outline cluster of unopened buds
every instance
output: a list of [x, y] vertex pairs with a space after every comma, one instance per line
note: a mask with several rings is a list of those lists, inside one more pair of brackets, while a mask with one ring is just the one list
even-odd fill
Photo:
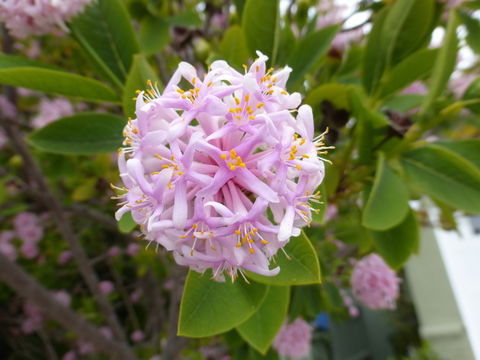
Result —
[[201, 272], [211, 268], [214, 279], [222, 279], [225, 273], [234, 278], [245, 270], [268, 276], [276, 275], [281, 269], [270, 267], [270, 259], [294, 236], [299, 236], [301, 227], [310, 224], [314, 203], [319, 203], [320, 194], [315, 191], [324, 178], [324, 160], [321, 156], [330, 148], [324, 145], [325, 132], [315, 138], [312, 110], [308, 105], [301, 105], [300, 93], [289, 93], [284, 89], [291, 69], [286, 67], [277, 71], [266, 69], [267, 57], [258, 52], [258, 58], [242, 73], [235, 70], [224, 61], [215, 61], [201, 80], [193, 66], [182, 61], [162, 93], [153, 83], [147, 91], [139, 91], [136, 100], [136, 119], [130, 119], [125, 129], [125, 147], [119, 150], [119, 169], [124, 186], [115, 188], [121, 201], [117, 219], [130, 211], [135, 222], [139, 224], [147, 240], [160, 244], [173, 253], [176, 262]]

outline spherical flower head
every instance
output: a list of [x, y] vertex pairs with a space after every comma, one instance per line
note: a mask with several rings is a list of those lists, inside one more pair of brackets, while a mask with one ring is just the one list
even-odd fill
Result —
[[68, 32], [65, 22], [70, 20], [74, 16], [83, 10], [86, 5], [92, 0], [70, 0], [66, 1], [52, 0], [0, 0], [0, 21], [4, 22], [11, 35], [18, 38], [25, 38], [32, 35], [36, 35], [53, 34], [58, 35], [64, 32]]
[[213, 277], [222, 281], [225, 272], [235, 279], [238, 271], [247, 270], [269, 276], [278, 275], [279, 268], [270, 268], [270, 259], [289, 242], [290, 237], [299, 235], [301, 227], [311, 223], [312, 202], [318, 202], [319, 195], [315, 192], [324, 177], [324, 159], [320, 157], [325, 153], [324, 134], [315, 137], [312, 110], [308, 105], [299, 106], [302, 100], [299, 93], [290, 94], [284, 89], [291, 69], [287, 67], [277, 71], [266, 68], [267, 57], [258, 52], [259, 58], [241, 74], [223, 61], [213, 62], [205, 76], [199, 77], [195, 68], [183, 61], [162, 93], [153, 85], [145, 92], [139, 91], [136, 103], [136, 119], [130, 120], [124, 131], [126, 147], [119, 151], [119, 168], [124, 187], [116, 188], [121, 207], [116, 214], [118, 220], [125, 212], [130, 212], [148, 240], [162, 245], [173, 254], [177, 262], [199, 272], [212, 269]]
[[381, 309], [394, 309], [396, 300], [399, 295], [399, 286], [401, 279], [397, 275], [384, 261], [381, 257], [375, 254], [371, 254], [358, 261], [354, 266], [351, 278], [351, 287], [355, 298], [367, 307], [374, 310]]
[[296, 359], [302, 358], [308, 356], [310, 353], [312, 334], [312, 327], [307, 322], [300, 318], [298, 318], [290, 324], [285, 323], [276, 337], [273, 343], [273, 347], [281, 356]]

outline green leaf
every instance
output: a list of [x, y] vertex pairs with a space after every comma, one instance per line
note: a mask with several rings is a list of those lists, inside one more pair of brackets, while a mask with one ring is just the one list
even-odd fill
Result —
[[413, 82], [424, 77], [430, 73], [434, 64], [438, 51], [437, 49], [423, 49], [416, 52], [394, 67], [391, 72], [387, 73], [384, 79], [383, 84], [380, 89], [381, 97], [387, 97], [404, 88]]
[[418, 94], [399, 94], [392, 97], [385, 101], [383, 105], [387, 108], [398, 112], [403, 113], [418, 107], [423, 103], [425, 96]]
[[245, 41], [244, 34], [241, 28], [237, 25], [232, 25], [226, 32], [219, 46], [219, 53], [223, 59], [233, 66], [238, 69], [242, 69], [242, 64], [246, 64], [249, 57], [249, 52]]
[[432, 144], [434, 144], [445, 148], [459, 155], [476, 166], [480, 170], [480, 139], [476, 138], [477, 139], [471, 139], [451, 141], [439, 141]]
[[198, 28], [202, 26], [203, 22], [199, 15], [199, 12], [193, 9], [192, 10], [188, 10], [178, 14], [174, 16], [169, 17], [165, 19], [168, 24], [173, 26], [177, 26], [191, 28]]
[[181, 302], [180, 309], [178, 329], [178, 335], [182, 336], [197, 337], [207, 337], [225, 332], [239, 325], [250, 317], [260, 306], [267, 292], [268, 287], [262, 284], [252, 283], [248, 284], [240, 278], [233, 284], [229, 278], [222, 282], [218, 282], [211, 279], [211, 272], [206, 272], [203, 276], [191, 270], [187, 277]]
[[110, 114], [94, 113], [79, 113], [75, 115], [57, 120], [40, 129], [33, 132], [27, 138], [29, 143], [40, 150], [53, 153], [66, 154], [96, 154], [116, 151], [121, 146], [123, 139], [122, 131], [125, 125], [124, 119], [118, 116]]
[[376, 230], [385, 230], [399, 224], [405, 217], [408, 211], [408, 191], [400, 178], [396, 174], [387, 164], [383, 153], [379, 153], [377, 164], [376, 174], [373, 186], [363, 211], [362, 220], [362, 225], [368, 228]]
[[408, 259], [410, 255], [418, 249], [419, 239], [419, 230], [417, 221], [414, 212], [410, 210], [402, 223], [386, 231], [372, 231], [373, 242], [377, 251], [384, 259], [391, 268], [399, 270]]
[[458, 9], [458, 14], [460, 18], [465, 26], [467, 30], [467, 34], [466, 39], [467, 43], [475, 53], [480, 54], [480, 21], [467, 13]]
[[147, 80], [151, 80], [155, 86], [158, 79], [144, 55], [139, 54], [134, 56], [134, 61], [131, 67], [123, 92], [123, 108], [124, 114], [128, 117], [135, 117], [135, 102], [133, 99], [136, 95], [136, 90], [144, 90], [147, 86]]
[[142, 48], [143, 52], [147, 55], [151, 55], [155, 54], [159, 52], [168, 44], [170, 40], [170, 36], [169, 27], [168, 23], [163, 19], [155, 17], [148, 16], [141, 20], [140, 29], [140, 41]]
[[139, 46], [133, 30], [131, 19], [121, 0], [98, 0], [86, 8], [82, 14], [75, 18], [71, 25], [72, 33], [84, 50], [88, 58], [95, 66], [101, 76], [115, 84], [116, 86], [121, 87], [127, 76], [133, 60], [133, 55], [139, 52]]
[[242, 22], [242, 26], [245, 36], [246, 42], [252, 56], [256, 56], [255, 52], [258, 50], [270, 58], [270, 63], [274, 64], [279, 43], [280, 21], [279, 0], [247, 0], [243, 11]]
[[302, 40], [298, 41], [287, 62], [289, 66], [291, 66], [293, 70], [289, 78], [287, 85], [288, 89], [294, 89], [302, 82], [304, 77], [317, 62], [324, 53], [328, 50], [333, 39], [340, 29], [340, 25], [332, 25], [306, 35]]
[[475, 213], [480, 213], [480, 171], [474, 164], [452, 151], [444, 147], [436, 145], [430, 144], [412, 150], [404, 154], [401, 160], [406, 173], [416, 187], [430, 196], [456, 208]]
[[21, 87], [27, 88], [51, 94], [62, 95], [73, 97], [89, 101], [102, 102], [109, 102], [113, 103], [118, 102], [118, 97], [115, 92], [105, 85], [95, 80], [89, 78], [59, 70], [44, 64], [19, 57], [6, 55], [0, 55], [0, 83], [6, 85]]
[[349, 86], [344, 84], [334, 83], [326, 83], [328, 84], [323, 84], [312, 90], [307, 96], [304, 103], [311, 105], [312, 107], [316, 107], [320, 104], [322, 100], [327, 100], [333, 104], [334, 104], [336, 108], [349, 110], [350, 108], [348, 97]]
[[133, 230], [137, 225], [133, 219], [131, 214], [132, 213], [128, 212], [124, 214], [118, 222], [118, 227], [120, 232], [125, 233], [129, 233], [133, 231]]
[[281, 250], [277, 251], [276, 259], [272, 267], [280, 266], [280, 271], [278, 275], [270, 277], [264, 276], [255, 273], [247, 272], [248, 276], [255, 281], [266, 284], [287, 286], [288, 285], [302, 285], [320, 283], [321, 279], [319, 262], [314, 248], [304, 232], [299, 237], [291, 239], [284, 249], [287, 255]]
[[258, 310], [246, 321], [236, 328], [245, 341], [261, 353], [265, 354], [271, 345], [276, 335], [284, 322], [287, 314], [290, 296], [290, 288], [287, 286], [270, 286], [265, 298]]
[[437, 98], [445, 88], [452, 72], [454, 70], [456, 63], [458, 47], [458, 40], [456, 32], [459, 21], [455, 11], [450, 11], [449, 18], [445, 37], [443, 41], [443, 45], [440, 50], [434, 66], [428, 94], [424, 101], [421, 114], [423, 115], [428, 112]]
[[296, 39], [291, 27], [288, 23], [284, 25], [280, 31], [279, 40], [279, 45], [276, 60], [276, 66], [285, 66], [290, 55], [291, 51], [296, 45]]
[[[463, 95], [463, 100], [480, 100], [480, 77], [478, 77], [470, 84]], [[473, 104], [467, 106], [469, 109], [478, 114], [480, 113], [480, 104]]]

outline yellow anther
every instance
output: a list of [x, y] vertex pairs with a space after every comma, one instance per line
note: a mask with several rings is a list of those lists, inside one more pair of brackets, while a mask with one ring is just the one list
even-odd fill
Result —
[[152, 86], [152, 82], [149, 78], [146, 82], [147, 86]]
[[261, 242], [263, 244], [269, 244], [269, 242], [265, 240], [262, 239]]
[[240, 99], [239, 99], [235, 97], [234, 98], [235, 102], [238, 106], [240, 103]]
[[185, 92], [185, 91], [181, 89], [177, 89], [177, 92], [181, 94], [184, 94]]
[[255, 67], [256, 72], [259, 72], [260, 69], [258, 65]]
[[173, 189], [172, 188], [173, 183], [171, 182], [170, 181], [167, 185], [169, 190]]
[[303, 154], [302, 157], [308, 159], [310, 158], [310, 156], [306, 154]]
[[141, 91], [140, 90], [136, 90], [135, 92], [137, 95], [141, 93]]
[[196, 82], [196, 79], [197, 78], [193, 77], [191, 82], [194, 86]]
[[302, 169], [300, 165], [298, 163], [296, 166], [297, 170], [301, 170]]
[[252, 255], [256, 253], [255, 252], [254, 249], [250, 247], [249, 250], [249, 251]]
[[242, 234], [241, 233], [240, 230], [235, 230], [234, 233], [238, 235]]
[[192, 250], [191, 248], [190, 255], [191, 256], [193, 256], [194, 252], [193, 248]]
[[241, 113], [242, 111], [243, 110], [239, 107], [235, 109], [236, 113]]
[[137, 128], [135, 128], [131, 131], [135, 134], [138, 134], [139, 132]]
[[257, 108], [259, 109], [263, 107], [264, 105], [265, 104], [261, 102], [257, 104]]
[[209, 247], [212, 249], [210, 250], [216, 251], [217, 250], [213, 245]]
[[197, 222], [196, 224], [195, 222], [192, 226], [192, 228], [196, 229], [198, 226]]
[[132, 100], [136, 101], [137, 99], [137, 97], [133, 97]]
[[237, 111], [233, 108], [231, 108], [230, 107], [229, 112], [234, 113]]
[[242, 244], [241, 243], [237, 243], [235, 246], [238, 248], [242, 246]]
[[245, 163], [242, 162], [239, 166], [242, 168], [245, 168], [246, 167]]
[[211, 85], [214, 83], [210, 81], [207, 85], [207, 87], [213, 86]]
[[179, 176], [183, 175], [183, 173], [184, 172], [180, 171], [176, 174]]
[[238, 115], [234, 117], [237, 119], [240, 120], [242, 117]]
[[227, 155], [226, 154], [222, 154], [220, 155], [221, 159], [226, 160], [227, 159]]
[[236, 151], [233, 149], [232, 150], [231, 148], [230, 153], [231, 158], [235, 158], [237, 155]]
[[246, 64], [242, 64], [242, 66], [246, 71], [247, 69], [248, 68]]
[[250, 96], [250, 94], [246, 94], [244, 98], [246, 103], [247, 101], [248, 103]]
[[155, 171], [155, 172], [150, 173], [150, 175], [156, 175], [161, 173], [159, 171]]
[[187, 235], [184, 235], [180, 236], [181, 239], [183, 239], [187, 238]]
[[162, 168], [166, 169], [169, 168], [169, 165], [165, 164], [166, 165], [162, 165]]
[[188, 97], [186, 95], [182, 95], [181, 97], [182, 99], [186, 99]]
[[306, 139], [302, 138], [301, 142], [300, 140], [300, 145], [303, 145], [306, 141]]
[[255, 116], [251, 115], [249, 117], [250, 120], [254, 120], [255, 118]]
[[230, 163], [229, 164], [229, 169], [233, 171], [236, 169], [236, 166]]
[[281, 91], [281, 92], [282, 95], [286, 95], [289, 94], [285, 91]]

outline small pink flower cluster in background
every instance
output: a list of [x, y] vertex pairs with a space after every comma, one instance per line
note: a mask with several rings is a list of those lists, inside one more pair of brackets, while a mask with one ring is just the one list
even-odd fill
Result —
[[401, 279], [397, 275], [384, 261], [381, 257], [376, 254], [371, 254], [358, 261], [354, 266], [351, 278], [351, 287], [355, 298], [367, 307], [374, 310], [381, 309], [395, 309], [396, 305], [396, 301], [399, 295], [399, 286]]
[[91, 2], [91, 0], [70, 0], [66, 1], [52, 0], [0, 0], [0, 21], [4, 22], [11, 35], [17, 38], [25, 38], [32, 35], [59, 34], [68, 31], [65, 23], [83, 10], [85, 6]]
[[74, 114], [75, 110], [72, 104], [68, 99], [62, 98], [53, 98], [55, 99], [42, 98], [39, 105], [37, 115], [32, 118], [31, 124], [34, 129], [37, 129], [43, 127], [52, 122], [60, 118], [68, 116]]
[[354, 318], [359, 316], [360, 314], [358, 307], [354, 304], [352, 297], [348, 294], [346, 290], [342, 289], [340, 289], [340, 295], [342, 298], [344, 305], [347, 307], [350, 317]]
[[273, 343], [273, 347], [278, 353], [280, 356], [287, 357], [294, 359], [302, 358], [308, 356], [310, 353], [312, 334], [312, 327], [307, 322], [300, 318], [297, 318], [294, 322], [290, 323], [286, 322], [277, 335]]
[[267, 57], [258, 52], [259, 58], [241, 74], [223, 61], [213, 62], [206, 75], [199, 77], [195, 68], [182, 61], [162, 94], [153, 86], [146, 92], [139, 92], [136, 107], [136, 119], [130, 120], [124, 131], [126, 148], [121, 149], [118, 156], [120, 175], [125, 186], [117, 189], [121, 207], [115, 216], [119, 219], [125, 212], [131, 212], [134, 220], [139, 224], [147, 239], [159, 243], [172, 252], [177, 262], [199, 272], [212, 268], [214, 278], [222, 280], [225, 272], [233, 278], [243, 269], [269, 276], [277, 275], [280, 268], [269, 269], [269, 259], [294, 236], [299, 236], [301, 227], [311, 223], [312, 202], [318, 202], [319, 194], [315, 192], [324, 177], [324, 159], [320, 157], [325, 153], [324, 134], [315, 137], [312, 110], [308, 105], [299, 106], [302, 98], [298, 92], [290, 94], [284, 89], [291, 70], [288, 66], [278, 71], [266, 68]]

